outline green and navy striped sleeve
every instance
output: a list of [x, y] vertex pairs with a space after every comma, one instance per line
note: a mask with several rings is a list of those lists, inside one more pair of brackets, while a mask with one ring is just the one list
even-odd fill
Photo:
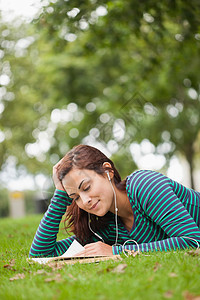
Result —
[[69, 247], [75, 238], [75, 236], [70, 237], [64, 240], [56, 241], [60, 223], [63, 215], [65, 214], [67, 206], [71, 205], [71, 199], [66, 192], [56, 189], [54, 194], [51, 200], [49, 207], [41, 221], [38, 228], [33, 241], [31, 247], [29, 254], [30, 257], [50, 257], [59, 256], [66, 252]]
[[[187, 188], [180, 184], [157, 172], [144, 170], [146, 171], [138, 171], [129, 176], [127, 183], [127, 193], [134, 212], [134, 224], [133, 229], [129, 234], [129, 238], [134, 240], [138, 243], [139, 247], [142, 252], [149, 251], [163, 251], [180, 249], [184, 249], [190, 247], [197, 247], [198, 243], [200, 243], [200, 221], [199, 217], [200, 207], [200, 193]], [[113, 246], [113, 254], [119, 254], [122, 250], [122, 246]], [[136, 244], [132, 242], [132, 244], [126, 245], [124, 249], [137, 250]]]

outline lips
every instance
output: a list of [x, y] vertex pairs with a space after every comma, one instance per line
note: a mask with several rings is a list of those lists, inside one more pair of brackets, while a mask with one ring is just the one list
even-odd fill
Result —
[[91, 209], [95, 209], [100, 200], [98, 200], [90, 209], [93, 210]]

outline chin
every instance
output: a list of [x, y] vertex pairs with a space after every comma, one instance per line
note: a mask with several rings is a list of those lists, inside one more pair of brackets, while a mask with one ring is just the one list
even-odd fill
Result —
[[105, 216], [105, 213], [101, 213], [103, 214], [98, 214], [99, 217], [101, 217]]
[[99, 212], [94, 215], [96, 215], [100, 217], [102, 217], [106, 215], [108, 211], [102, 211], [104, 212]]

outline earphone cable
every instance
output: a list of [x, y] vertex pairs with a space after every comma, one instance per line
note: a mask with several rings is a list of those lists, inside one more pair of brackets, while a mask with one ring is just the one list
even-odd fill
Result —
[[118, 213], [117, 215], [118, 210], [117, 206], [116, 195], [114, 188], [111, 181], [110, 182], [113, 192], [114, 196], [115, 211], [115, 219], [116, 231], [116, 235], [115, 244], [112, 246], [116, 246], [118, 245], [117, 240], [118, 242], [118, 221], [117, 217], [118, 219]]
[[104, 239], [99, 235], [93, 231], [90, 224], [91, 222], [90, 213], [88, 213], [88, 226], [91, 232], [96, 236], [104, 243], [105, 243]]

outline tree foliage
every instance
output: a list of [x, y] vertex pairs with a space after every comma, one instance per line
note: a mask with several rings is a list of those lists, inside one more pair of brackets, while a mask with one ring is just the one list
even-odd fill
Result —
[[[168, 159], [175, 153], [181, 153], [188, 161], [193, 171], [194, 159], [198, 157], [200, 141], [199, 132], [200, 127], [199, 68], [200, 35], [199, 31], [200, 19], [199, 15], [200, 7], [199, 1], [139, 1], [122, 0], [112, 1], [69, 1], [60, 0], [51, 2], [43, 10], [39, 19], [35, 20], [22, 35], [34, 35], [34, 41], [21, 56], [17, 57], [10, 53], [6, 59], [10, 62], [12, 73], [12, 81], [8, 88], [15, 96], [14, 100], [6, 103], [1, 119], [3, 130], [13, 133], [1, 143], [1, 164], [11, 155], [17, 156], [19, 165], [24, 164], [30, 172], [36, 173], [39, 167], [41, 172], [49, 172], [49, 168], [71, 147], [81, 142], [93, 144], [101, 142], [114, 157], [124, 176], [137, 166], [137, 161], [129, 164], [120, 163], [125, 155], [128, 161], [132, 161], [129, 145], [135, 142], [141, 143], [146, 138], [154, 145], [154, 154], [162, 154]], [[15, 29], [11, 29], [16, 44], [19, 37], [15, 37]]]

